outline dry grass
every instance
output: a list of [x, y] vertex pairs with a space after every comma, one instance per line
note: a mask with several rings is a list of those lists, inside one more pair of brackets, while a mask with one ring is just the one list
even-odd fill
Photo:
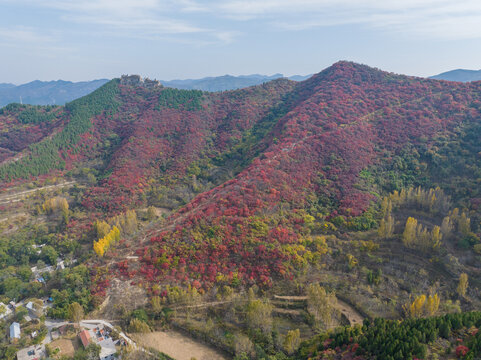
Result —
[[54, 350], [59, 347], [60, 351], [57, 355], [57, 357], [64, 356], [72, 357], [74, 354], [78, 346], [78, 341], [77, 343], [76, 339], [72, 340], [68, 339], [58, 339], [49, 344], [49, 345], [52, 350]]
[[142, 334], [132, 334], [132, 338], [141, 345], [148, 348], [153, 348], [170, 356], [177, 360], [189, 360], [194, 357], [198, 360], [225, 360], [226, 357], [206, 345], [196, 341], [175, 331], [169, 331], [167, 332], [161, 331]]

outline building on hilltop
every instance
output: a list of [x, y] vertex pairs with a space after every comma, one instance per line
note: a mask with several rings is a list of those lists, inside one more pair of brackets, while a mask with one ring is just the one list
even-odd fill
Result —
[[120, 80], [120, 84], [122, 85], [139, 86], [143, 81], [140, 75], [122, 75]]
[[162, 86], [161, 85], [161, 83], [157, 80], [152, 80], [148, 78], [143, 78], [139, 75], [122, 75], [120, 80], [120, 84], [122, 85], [133, 86], [138, 86], [150, 89], [158, 87]]
[[143, 82], [145, 88], [154, 88], [162, 86], [158, 80], [151, 80], [147, 78], [145, 78]]

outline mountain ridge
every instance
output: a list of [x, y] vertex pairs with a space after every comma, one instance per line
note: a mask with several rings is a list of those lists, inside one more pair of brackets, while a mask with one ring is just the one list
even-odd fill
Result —
[[[44, 81], [36, 80], [22, 85], [4, 84], [0, 84], [0, 108], [10, 103], [23, 103], [33, 105], [61, 105], [81, 97], [93, 91], [110, 80], [105, 79], [88, 81], [76, 82], [62, 80], [48, 81]], [[226, 75], [215, 77], [207, 77], [199, 79], [192, 79], [161, 81], [163, 86], [189, 90], [194, 89], [213, 92], [231, 90], [258, 85], [275, 79], [285, 77], [281, 74], [275, 74], [270, 76], [257, 74], [243, 75], [238, 76]], [[311, 75], [304, 76], [296, 75], [292, 77], [296, 81], [302, 81]]]
[[440, 74], [429, 77], [432, 79], [442, 80], [455, 81], [464, 82], [481, 81], [481, 70], [472, 70], [460, 69], [457, 69], [445, 72]]
[[62, 80], [46, 81], [35, 80], [25, 84], [14, 86], [0, 87], [0, 107], [13, 103], [24, 103], [34, 105], [62, 105], [77, 98], [84, 96], [106, 83], [108, 79], [99, 79], [90, 81], [74, 82]]

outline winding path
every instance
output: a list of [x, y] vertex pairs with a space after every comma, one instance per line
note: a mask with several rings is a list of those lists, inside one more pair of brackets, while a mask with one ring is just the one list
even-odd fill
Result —
[[[333, 306], [340, 311], [348, 320], [351, 326], [358, 324], [363, 324], [364, 317], [356, 310], [352, 306], [341, 300], [337, 298], [337, 302]], [[286, 296], [274, 295], [274, 299], [290, 301], [306, 301], [308, 296]]]
[[68, 181], [70, 182], [65, 182], [58, 184], [53, 185], [49, 185], [33, 189], [23, 191], [19, 192], [9, 193], [2, 195], [0, 195], [0, 205], [18, 202], [24, 199], [28, 195], [35, 192], [45, 190], [52, 190], [65, 187], [71, 186], [77, 182], [75, 181]]

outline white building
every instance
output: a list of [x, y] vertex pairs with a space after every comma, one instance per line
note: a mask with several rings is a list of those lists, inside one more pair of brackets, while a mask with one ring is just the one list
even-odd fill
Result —
[[12, 340], [19, 339], [20, 339], [21, 335], [20, 323], [14, 322], [10, 325], [10, 337]]
[[30, 311], [34, 311], [34, 305], [32, 301], [31, 301], [27, 303], [26, 308]]

